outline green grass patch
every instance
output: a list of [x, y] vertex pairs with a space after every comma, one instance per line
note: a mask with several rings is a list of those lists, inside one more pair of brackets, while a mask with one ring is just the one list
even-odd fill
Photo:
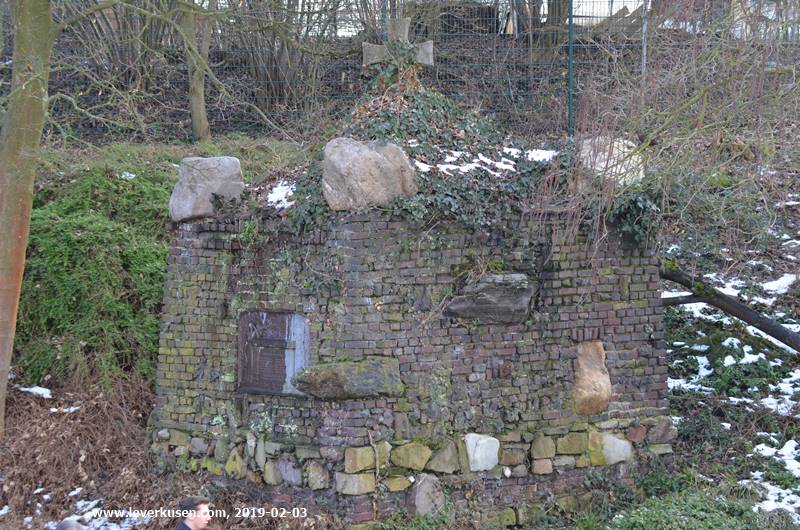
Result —
[[751, 511], [751, 503], [741, 499], [724, 496], [716, 492], [708, 492], [697, 490], [691, 490], [658, 498], [651, 498], [635, 509], [613, 520], [609, 528], [616, 530], [717, 530], [721, 528], [728, 530], [747, 530], [772, 528]]

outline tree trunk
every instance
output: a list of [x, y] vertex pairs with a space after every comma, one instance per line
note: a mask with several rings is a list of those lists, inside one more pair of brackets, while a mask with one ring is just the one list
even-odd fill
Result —
[[753, 326], [790, 347], [800, 352], [800, 334], [793, 332], [774, 320], [770, 319], [751, 309], [734, 298], [723, 293], [708, 285], [700, 279], [694, 278], [676, 267], [662, 265], [659, 271], [661, 278], [677, 283], [691, 290], [694, 295], [675, 299], [664, 299], [664, 305], [678, 305], [684, 303], [690, 303], [701, 302], [709, 304]]
[[211, 29], [214, 23], [205, 16], [200, 17], [200, 40], [198, 44], [197, 17], [193, 11], [186, 11], [181, 18], [181, 22], [189, 80], [189, 92], [192, 132], [194, 141], [207, 141], [211, 139], [211, 133], [207, 115], [205, 99], [205, 85], [206, 69], [211, 38]]
[[0, 136], [0, 226], [4, 227], [0, 233], [0, 440], [5, 434], [5, 404], [10, 364], [12, 356], [19, 297], [23, 274], [33, 195], [36, 157], [40, 142], [46, 113], [50, 59], [57, 30], [52, 20], [49, 0], [12, 0], [10, 4], [14, 37], [13, 67], [11, 93]]
[[565, 27], [564, 27], [568, 19], [569, 11], [569, 5], [567, 0], [548, 0], [548, 11], [545, 23], [545, 26], [550, 33], [547, 37], [548, 44], [555, 48], [560, 44]]

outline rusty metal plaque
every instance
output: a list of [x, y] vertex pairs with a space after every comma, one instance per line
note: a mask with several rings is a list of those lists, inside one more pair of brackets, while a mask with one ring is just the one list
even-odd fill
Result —
[[281, 394], [284, 390], [284, 385], [287, 378], [286, 367], [286, 359], [293, 352], [294, 344], [290, 341], [292, 313], [260, 311], [249, 311], [242, 314], [239, 321], [239, 331], [238, 390], [242, 392], [255, 393]]

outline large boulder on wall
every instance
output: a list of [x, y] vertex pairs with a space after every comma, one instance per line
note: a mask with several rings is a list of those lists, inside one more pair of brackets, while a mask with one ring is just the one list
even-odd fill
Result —
[[169, 202], [169, 212], [171, 221], [178, 222], [207, 217], [214, 215], [214, 207], [215, 197], [224, 200], [238, 200], [245, 188], [242, 178], [240, 162], [237, 158], [228, 156], [206, 158], [200, 157], [190, 157], [182, 159], [179, 169], [179, 180], [172, 192]]
[[324, 150], [322, 186], [324, 197], [329, 207], [333, 210], [361, 211], [374, 207], [387, 205], [399, 197], [408, 197], [416, 194], [415, 172], [403, 150], [395, 144], [376, 141], [365, 143], [349, 138], [337, 138], [328, 142]]

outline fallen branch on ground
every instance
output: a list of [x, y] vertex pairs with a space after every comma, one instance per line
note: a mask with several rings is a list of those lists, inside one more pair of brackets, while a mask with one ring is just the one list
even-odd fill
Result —
[[734, 298], [721, 292], [700, 279], [692, 276], [681, 270], [672, 263], [666, 263], [662, 261], [659, 272], [661, 278], [680, 284], [691, 291], [693, 295], [663, 299], [663, 305], [670, 306], [701, 302], [709, 304], [751, 325], [775, 339], [800, 352], [800, 334], [794, 332], [777, 322], [748, 307]]

